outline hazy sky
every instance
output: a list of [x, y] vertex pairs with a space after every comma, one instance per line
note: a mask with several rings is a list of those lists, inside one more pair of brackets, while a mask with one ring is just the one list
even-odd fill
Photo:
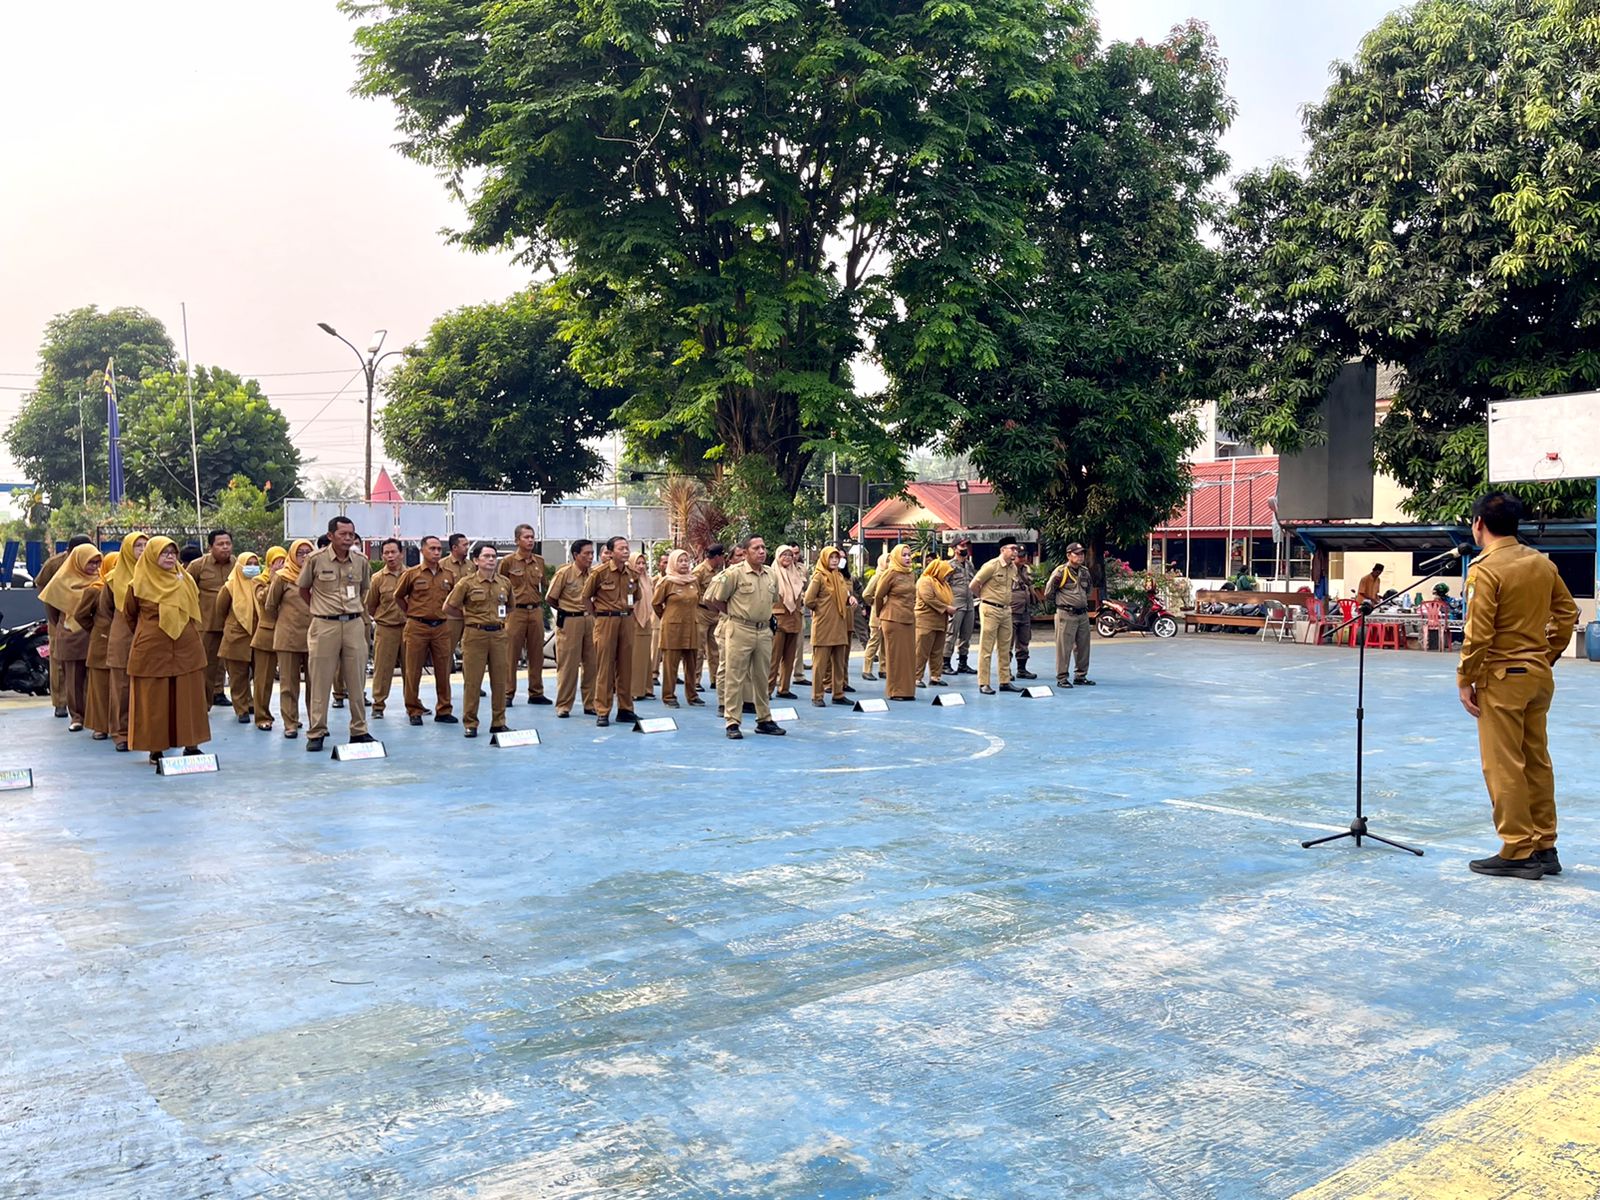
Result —
[[[257, 377], [289, 418], [313, 475], [360, 476], [364, 425], [354, 355], [315, 327], [324, 320], [360, 346], [377, 326], [388, 329], [388, 348], [420, 337], [435, 316], [459, 305], [504, 297], [526, 279], [508, 260], [471, 255], [445, 245], [438, 232], [459, 215], [432, 174], [395, 153], [392, 112], [385, 103], [354, 98], [351, 27], [329, 0], [276, 0], [268, 5], [231, 0], [78, 0], [64, 4], [0, 3], [0, 409], [0, 427], [9, 422], [37, 368], [37, 344], [51, 315], [84, 304], [141, 306], [166, 322], [181, 353], [180, 303], [187, 303], [192, 358]], [[1360, 38], [1394, 4], [1379, 0], [1306, 7], [1275, 0], [1119, 0], [1099, 5], [1106, 38], [1159, 38], [1175, 23], [1195, 17], [1209, 24], [1226, 58], [1239, 116], [1225, 143], [1237, 171], [1300, 152], [1299, 108], [1322, 95], [1330, 62], [1352, 55]], [[18, 478], [0, 445], [0, 481]]]

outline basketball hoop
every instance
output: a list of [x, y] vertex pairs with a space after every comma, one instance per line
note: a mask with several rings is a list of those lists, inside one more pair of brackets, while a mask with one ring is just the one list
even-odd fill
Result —
[[1533, 477], [1535, 481], [1545, 482], [1559, 479], [1565, 476], [1565, 465], [1559, 451], [1547, 451], [1535, 464], [1533, 470]]

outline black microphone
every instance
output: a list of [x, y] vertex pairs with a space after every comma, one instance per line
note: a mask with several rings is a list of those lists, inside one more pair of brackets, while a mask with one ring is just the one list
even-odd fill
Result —
[[1471, 551], [1471, 547], [1459, 545], [1451, 550], [1425, 561], [1419, 565], [1419, 570], [1428, 571], [1460, 559]]

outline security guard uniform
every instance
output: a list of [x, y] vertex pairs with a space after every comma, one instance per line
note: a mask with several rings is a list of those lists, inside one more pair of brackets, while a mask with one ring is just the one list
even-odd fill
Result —
[[[1074, 566], [1069, 561], [1056, 568], [1046, 586], [1046, 599], [1055, 606], [1054, 626], [1057, 687], [1066, 687], [1087, 682], [1090, 658], [1092, 621], [1088, 610], [1092, 576], [1086, 564]], [[1075, 542], [1068, 553], [1082, 550]]]

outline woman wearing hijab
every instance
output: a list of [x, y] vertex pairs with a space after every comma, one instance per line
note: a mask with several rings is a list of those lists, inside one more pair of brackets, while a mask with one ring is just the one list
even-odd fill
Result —
[[191, 755], [210, 737], [206, 680], [207, 660], [198, 627], [201, 615], [197, 584], [180, 566], [177, 546], [168, 537], [151, 537], [136, 568], [127, 613], [135, 628], [127, 666], [131, 687], [129, 744], [132, 749], [148, 751], [152, 763], [159, 762], [163, 751], [180, 746]]
[[692, 706], [705, 706], [698, 694], [698, 655], [703, 636], [700, 622], [699, 583], [691, 570], [688, 551], [676, 548], [668, 556], [665, 573], [654, 585], [652, 606], [660, 625], [660, 643], [663, 657], [662, 700], [667, 707], [678, 708], [675, 692], [680, 662], [682, 666], [686, 702]]
[[650, 575], [648, 555], [641, 551], [630, 558], [630, 568], [636, 572], [637, 588], [633, 606], [633, 618], [636, 624], [632, 641], [631, 675], [630, 682], [636, 692], [634, 699], [654, 699], [654, 692], [651, 686], [651, 650], [654, 640], [652, 635], [656, 617], [653, 608], [653, 590], [658, 581]]
[[791, 689], [803, 628], [803, 597], [806, 581], [798, 566], [799, 550], [790, 544], [778, 547], [774, 570], [779, 587], [779, 598], [772, 611], [776, 622], [767, 691], [784, 699], [796, 699]]
[[296, 739], [301, 725], [299, 695], [307, 679], [306, 675], [310, 613], [308, 603], [300, 596], [299, 579], [302, 566], [312, 551], [312, 541], [297, 538], [290, 546], [282, 568], [272, 580], [265, 597], [264, 609], [274, 622], [273, 643], [280, 688], [280, 711], [284, 721], [284, 738]]
[[47, 620], [59, 629], [58, 639], [52, 650], [62, 669], [67, 710], [70, 719], [69, 730], [74, 732], [83, 730], [87, 695], [87, 662], [90, 648], [91, 628], [77, 619], [84, 591], [99, 580], [101, 553], [94, 545], [78, 545], [68, 555], [66, 561], [45, 586], [39, 597], [46, 610]]
[[935, 558], [925, 568], [916, 588], [915, 620], [916, 624], [916, 678], [920, 687], [925, 671], [929, 676], [929, 683], [934, 686], [946, 686], [942, 676], [944, 665], [944, 645], [949, 613], [954, 604], [953, 592], [947, 580], [953, 568], [949, 560]]
[[825, 706], [824, 694], [831, 688], [835, 705], [846, 705], [852, 703], [845, 695], [848, 678], [849, 646], [853, 615], [851, 611], [857, 604], [849, 582], [838, 567], [843, 557], [838, 549], [830, 547], [823, 550], [802, 601], [812, 613], [812, 704], [819, 707]]
[[134, 532], [124, 539], [114, 567], [108, 575], [107, 585], [114, 611], [107, 649], [107, 659], [110, 679], [111, 729], [116, 751], [128, 752], [128, 720], [130, 700], [130, 686], [127, 670], [128, 657], [133, 638], [133, 626], [126, 613], [127, 602], [130, 595], [136, 566], [149, 540], [149, 534]]
[[110, 678], [107, 660], [110, 631], [115, 616], [110, 590], [104, 585], [118, 558], [118, 552], [112, 551], [102, 556], [96, 581], [83, 589], [76, 617], [78, 623], [90, 629], [90, 646], [87, 660], [88, 676], [85, 723], [93, 732], [93, 740], [107, 740], [111, 733], [113, 724], [110, 695]]
[[250, 642], [252, 655], [253, 714], [257, 730], [270, 731], [273, 727], [270, 703], [276, 668], [276, 659], [273, 644], [276, 623], [275, 614], [268, 614], [265, 607], [266, 596], [273, 578], [280, 572], [288, 556], [284, 547], [274, 546], [267, 551], [265, 562], [266, 570], [252, 580], [252, 598], [256, 613], [254, 630]]
[[874, 580], [873, 606], [878, 616], [878, 625], [883, 641], [885, 694], [889, 700], [914, 701], [916, 673], [915, 621], [916, 584], [910, 560], [910, 547], [902, 544], [890, 552], [886, 566]]
[[260, 558], [251, 551], [234, 556], [232, 568], [215, 601], [215, 620], [222, 623], [222, 638], [218, 648], [218, 659], [227, 664], [225, 676], [230, 684], [232, 706], [238, 723], [245, 724], [251, 720], [251, 691], [249, 679], [253, 657], [252, 640], [256, 618], [254, 583], [262, 571]]
[[867, 608], [869, 632], [865, 647], [862, 679], [874, 682], [879, 676], [873, 672], [877, 664], [886, 675], [887, 662], [884, 656], [879, 609], [875, 601], [876, 590], [884, 578], [892, 552], [887, 550], [881, 553], [872, 578], [865, 583], [861, 597]]

